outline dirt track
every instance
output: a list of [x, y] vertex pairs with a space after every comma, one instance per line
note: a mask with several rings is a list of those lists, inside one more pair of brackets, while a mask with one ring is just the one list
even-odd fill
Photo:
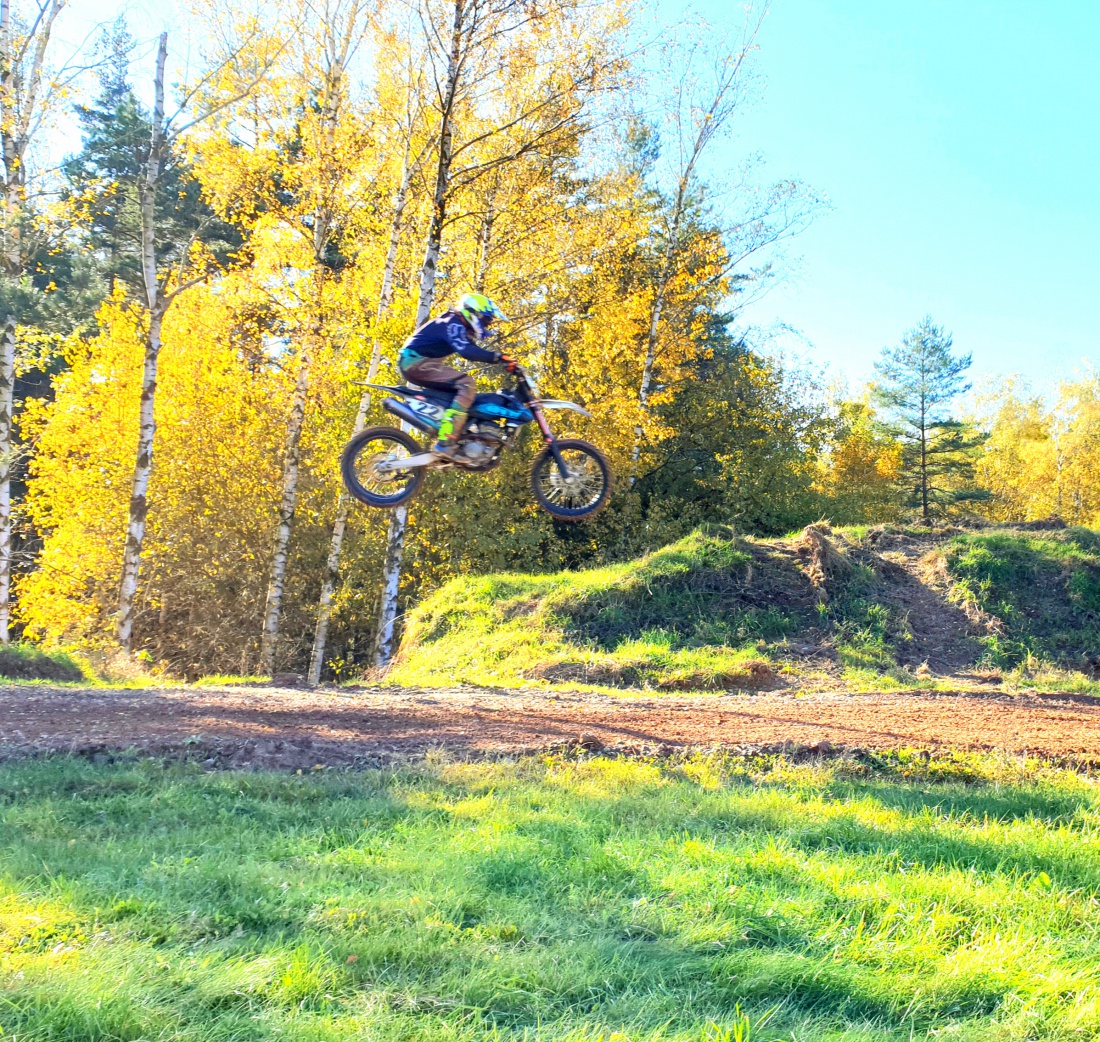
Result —
[[1100, 762], [1100, 698], [989, 693], [826, 694], [798, 697], [782, 694], [621, 699], [589, 694], [514, 693], [484, 690], [427, 691], [387, 689], [317, 692], [265, 687], [118, 690], [33, 687], [0, 687], [0, 758], [63, 751], [94, 755], [132, 748], [156, 755], [186, 755], [214, 766], [290, 769], [370, 763], [410, 757], [441, 747], [460, 757], [542, 750], [568, 743], [623, 751], [656, 752], [693, 747], [772, 748], [786, 742], [799, 747], [881, 749], [904, 747], [994, 749]]

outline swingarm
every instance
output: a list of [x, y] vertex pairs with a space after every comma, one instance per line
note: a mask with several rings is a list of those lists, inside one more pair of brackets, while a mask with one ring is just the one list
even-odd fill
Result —
[[423, 452], [407, 457], [376, 462], [375, 468], [378, 473], [385, 474], [409, 470], [424, 467], [439, 461], [439, 457], [431, 452]]

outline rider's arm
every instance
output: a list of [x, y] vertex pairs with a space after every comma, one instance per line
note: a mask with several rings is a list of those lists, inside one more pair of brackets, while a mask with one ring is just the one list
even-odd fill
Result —
[[448, 343], [455, 352], [469, 361], [494, 363], [500, 361], [500, 356], [498, 352], [486, 350], [476, 345], [470, 340], [466, 328], [461, 321], [455, 319], [447, 322], [445, 329], [445, 333]]

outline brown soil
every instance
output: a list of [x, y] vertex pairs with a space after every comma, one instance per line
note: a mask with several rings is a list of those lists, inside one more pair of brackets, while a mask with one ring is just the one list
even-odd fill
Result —
[[1100, 763], [1100, 698], [1063, 695], [1035, 696], [996, 692], [795, 695], [774, 693], [680, 697], [618, 698], [588, 694], [560, 694], [464, 689], [426, 691], [388, 688], [307, 692], [271, 687], [241, 687], [120, 690], [35, 687], [0, 687], [0, 758], [67, 752], [108, 760], [124, 749], [161, 757], [195, 759], [206, 766], [288, 770], [377, 764], [442, 750], [459, 757], [505, 755], [571, 746], [631, 753], [668, 753], [679, 749], [721, 747], [743, 752], [779, 750], [994, 749]]

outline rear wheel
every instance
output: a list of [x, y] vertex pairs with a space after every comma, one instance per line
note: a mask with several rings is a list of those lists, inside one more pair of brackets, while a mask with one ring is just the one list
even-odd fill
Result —
[[610, 466], [601, 451], [588, 442], [577, 439], [563, 439], [555, 443], [568, 474], [563, 474], [550, 446], [543, 449], [533, 463], [531, 473], [532, 490], [540, 507], [559, 520], [582, 520], [593, 516], [606, 506], [612, 490], [612, 480]]
[[408, 502], [418, 491], [425, 476], [423, 467], [404, 471], [378, 471], [379, 463], [396, 461], [419, 453], [421, 449], [415, 439], [403, 431], [389, 427], [373, 427], [360, 432], [348, 442], [341, 456], [341, 476], [347, 490], [356, 500], [370, 506], [381, 508], [394, 508]]

